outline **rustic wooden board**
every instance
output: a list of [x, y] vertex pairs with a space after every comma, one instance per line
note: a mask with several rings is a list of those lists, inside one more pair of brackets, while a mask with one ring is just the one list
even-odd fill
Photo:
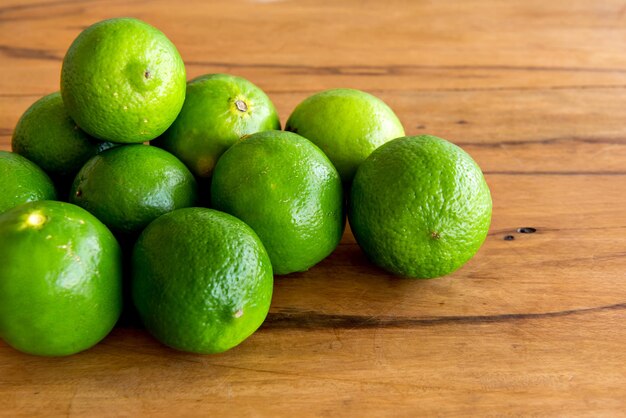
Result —
[[[12, 130], [21, 113], [39, 96], [56, 90], [64, 51], [81, 29], [102, 18], [124, 15], [137, 16], [161, 28], [181, 50], [190, 78], [208, 72], [229, 72], [247, 77], [270, 93], [284, 121], [298, 101], [320, 89], [343, 86], [365, 89], [383, 98], [397, 111], [409, 134], [432, 133], [454, 141], [470, 152], [484, 169], [495, 202], [491, 233], [477, 257], [455, 274], [438, 280], [414, 281], [396, 278], [368, 264], [348, 230], [336, 252], [309, 272], [278, 278], [271, 313], [261, 330], [233, 351], [213, 356], [188, 355], [163, 347], [139, 328], [119, 328], [95, 348], [69, 358], [51, 359], [22, 355], [0, 341], [0, 416], [175, 416], [179, 415], [252, 416], [624, 416], [626, 409], [626, 121], [626, 5], [620, 1], [398, 1], [185, 1], [173, 6], [168, 1], [4, 0], [0, 6], [0, 149], [9, 149]], [[535, 234], [519, 234], [517, 227], [537, 227]]]

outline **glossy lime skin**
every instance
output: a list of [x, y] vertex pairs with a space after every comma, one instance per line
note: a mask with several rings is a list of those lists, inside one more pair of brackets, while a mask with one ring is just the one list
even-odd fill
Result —
[[162, 216], [150, 224], [143, 232], [136, 243], [133, 254], [132, 294], [135, 305], [147, 329], [161, 342], [176, 349], [203, 354], [223, 352], [239, 344], [257, 330], [267, 316], [272, 298], [273, 280], [271, 262], [261, 242], [253, 230], [241, 221], [230, 215], [206, 208], [187, 208], [174, 211]]
[[211, 186], [211, 201], [214, 208], [232, 214], [250, 225], [261, 239], [271, 259], [275, 274], [284, 274], [307, 270], [330, 254], [337, 246], [341, 238], [345, 224], [342, 185], [339, 174], [322, 151], [305, 138], [289, 132], [268, 131], [254, 134], [232, 146], [219, 160], [214, 173]]
[[121, 313], [122, 301], [121, 255], [116, 239], [103, 224], [85, 210], [65, 202], [40, 201], [26, 204], [12, 209], [0, 215], [0, 337], [11, 346], [25, 353], [47, 356], [61, 356], [73, 354], [89, 348], [105, 337], [113, 327]]
[[80, 127], [91, 135], [102, 140], [121, 143], [140, 143], [154, 139], [165, 131], [175, 119], [183, 105], [185, 96], [186, 74], [183, 61], [174, 45], [162, 32], [146, 23], [132, 18], [115, 18], [99, 22], [87, 28], [75, 39], [64, 57], [61, 75], [61, 91], [67, 111]]
[[210, 177], [217, 161], [223, 153], [243, 136], [257, 132], [280, 129], [280, 122], [274, 105], [265, 93], [258, 87], [244, 78], [225, 74], [212, 74], [198, 77], [188, 83], [185, 102], [177, 119], [163, 135], [154, 141], [153, 145], [161, 147], [176, 155], [197, 177]]
[[196, 181], [184, 164], [171, 154], [159, 148], [137, 144], [112, 148], [90, 159], [76, 176], [70, 194], [70, 202], [85, 208], [116, 233], [133, 233], [138, 232], [159, 216], [176, 209], [191, 206], [195, 203], [197, 195]]
[[343, 88], [323, 91], [308, 97], [295, 108], [286, 123], [285, 130], [297, 133], [315, 143], [328, 156], [339, 172], [343, 181], [349, 183], [352, 179], [358, 167], [376, 148], [390, 140], [405, 135], [403, 126], [391, 108], [380, 99], [360, 90]]
[[30, 106], [17, 123], [12, 138], [12, 151], [32, 161], [45, 171], [52, 179], [73, 177], [90, 158], [103, 151], [114, 146], [114, 144], [97, 140], [80, 129], [66, 111], [60, 92], [56, 92], [43, 97]]
[[490, 226], [492, 203], [489, 188], [479, 167], [465, 151], [446, 140], [432, 136], [419, 136], [398, 138], [380, 147], [360, 166], [352, 184], [348, 215], [352, 231], [359, 245], [371, 261], [393, 273], [414, 278], [433, 278], [448, 274], [458, 269], [474, 256], [486, 238]]
[[56, 199], [56, 193], [55, 188], [51, 180], [42, 169], [32, 162], [18, 154], [5, 151], [0, 151], [0, 213], [9, 209], [27, 202], [43, 200], [52, 200]]

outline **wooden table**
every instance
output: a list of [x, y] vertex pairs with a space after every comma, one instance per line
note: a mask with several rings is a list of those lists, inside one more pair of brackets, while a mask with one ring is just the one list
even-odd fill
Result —
[[[63, 53], [83, 27], [107, 17], [131, 14], [164, 30], [182, 52], [190, 78], [204, 73], [227, 72], [250, 78], [271, 96], [284, 122], [299, 101], [321, 89], [344, 86], [367, 90], [385, 100], [398, 114], [409, 134], [431, 133], [452, 140], [470, 153], [482, 167], [494, 196], [492, 231], [478, 255], [457, 273], [437, 280], [415, 281], [390, 276], [367, 262], [348, 231], [336, 252], [307, 273], [278, 278], [271, 313], [262, 329], [233, 351], [213, 356], [189, 355], [165, 348], [140, 329], [119, 328], [92, 350], [67, 358], [39, 358], [21, 354], [0, 342], [0, 415], [113, 416], [492, 416], [626, 416], [626, 3], [612, 0], [436, 1], [200, 1], [170, 2], [3, 0], [0, 9], [0, 148], [9, 149], [12, 130], [22, 112], [39, 97], [57, 89]], [[517, 232], [520, 227], [537, 228], [534, 234]]]

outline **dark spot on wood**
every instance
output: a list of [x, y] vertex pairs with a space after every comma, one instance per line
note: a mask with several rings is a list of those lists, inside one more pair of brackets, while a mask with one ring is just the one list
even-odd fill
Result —
[[424, 125], [419, 125], [415, 128], [418, 129], [426, 129], [426, 126]]
[[536, 228], [530, 227], [522, 227], [517, 229], [517, 232], [527, 234], [531, 234], [536, 232]]
[[511, 241], [515, 239], [516, 238], [512, 235], [507, 235], [502, 238], [506, 241]]
[[465, 120], [462, 119], [455, 122], [460, 125], [468, 124], [469, 122]]

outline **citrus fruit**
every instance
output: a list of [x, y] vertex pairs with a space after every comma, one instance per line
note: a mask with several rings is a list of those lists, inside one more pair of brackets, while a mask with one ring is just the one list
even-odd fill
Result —
[[146, 23], [132, 18], [115, 18], [96, 23], [81, 32], [71, 45], [64, 58], [61, 75], [61, 91], [67, 111], [80, 127], [93, 136], [102, 140], [123, 143], [141, 143], [155, 138], [165, 131], [178, 115], [185, 97], [186, 74], [183, 61], [174, 45], [162, 32]]
[[28, 202], [42, 200], [52, 200], [56, 199], [56, 193], [55, 188], [51, 180], [42, 169], [29, 160], [15, 153], [4, 151], [0, 151], [0, 213], [1, 213], [11, 208]]
[[173, 155], [159, 148], [138, 144], [113, 148], [103, 152], [89, 160], [76, 176], [70, 194], [70, 202], [85, 208], [115, 232], [122, 233], [138, 232], [158, 216], [178, 208], [192, 206], [196, 199], [196, 182], [189, 170]]
[[268, 131], [251, 135], [233, 146], [225, 152], [216, 165], [211, 185], [211, 199], [213, 207], [233, 215], [250, 225], [259, 236], [269, 255], [276, 275], [307, 270], [330, 254], [337, 246], [341, 238], [345, 223], [342, 184], [336, 169], [320, 149], [303, 137], [289, 132]]
[[350, 183], [359, 165], [369, 156], [372, 151], [387, 141], [405, 135], [402, 124], [390, 107], [377, 97], [356, 89], [331, 89], [312, 95], [299, 104], [292, 113], [286, 123], [285, 130], [294, 132], [308, 139], [321, 148], [338, 170], [344, 182]]
[[147, 329], [161, 342], [176, 349], [198, 353], [216, 353], [230, 349], [248, 338], [263, 322], [269, 310], [272, 294], [273, 280], [271, 263], [261, 242], [252, 229], [234, 217], [208, 208], [187, 208], [174, 211], [160, 217], [149, 225], [140, 235], [133, 253], [132, 295], [136, 307]]
[[258, 87], [244, 78], [223, 74], [213, 74], [199, 77], [189, 82], [187, 86], [186, 99], [178, 118], [162, 136], [155, 140], [153, 144], [169, 151], [182, 160], [197, 177], [210, 177], [218, 158], [232, 145], [243, 136], [261, 131], [280, 129], [280, 122], [274, 106], [266, 94]]
[[105, 337], [113, 327], [119, 316], [122, 304], [121, 254], [116, 240], [107, 228], [87, 211], [68, 203], [48, 201], [38, 201], [19, 206], [0, 215], [0, 337], [11, 346], [26, 353], [48, 356], [59, 356], [73, 354], [91, 347]]
[[376, 264], [396, 274], [418, 278], [434, 278], [453, 272], [474, 256], [485, 239], [490, 225], [492, 202], [488, 186], [479, 167], [469, 155], [457, 146], [443, 139], [432, 136], [420, 136], [398, 138], [382, 146], [371, 154], [359, 168], [352, 184], [349, 206], [349, 222], [356, 240], [367, 256]]
[[91, 137], [77, 126], [66, 111], [59, 91], [43, 97], [30, 106], [18, 122], [13, 133], [12, 142], [13, 152], [20, 154], [35, 163], [41, 168], [57, 183], [70, 178], [70, 182], [86, 161], [98, 153], [115, 145], [111, 143], [99, 141]]

